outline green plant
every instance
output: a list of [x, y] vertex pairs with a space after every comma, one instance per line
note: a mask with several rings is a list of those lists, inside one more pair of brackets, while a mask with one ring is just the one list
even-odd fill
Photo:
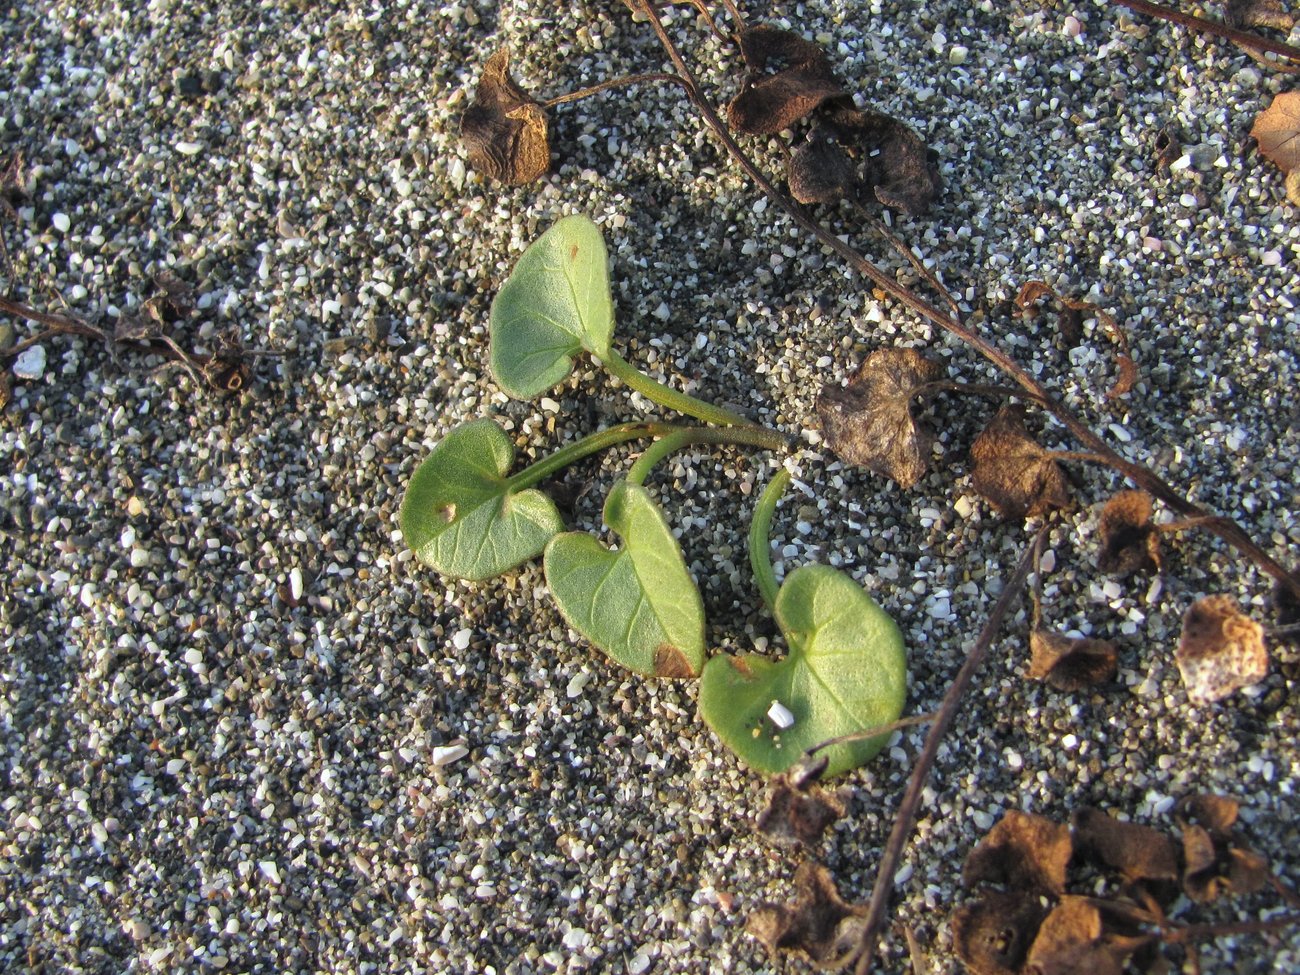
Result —
[[[418, 467], [408, 487], [399, 516], [404, 537], [420, 561], [446, 576], [475, 581], [489, 579], [543, 553], [544, 577], [565, 621], [614, 661], [641, 675], [674, 678], [704, 676], [700, 707], [705, 720], [746, 763], [767, 774], [783, 771], [826, 738], [872, 730], [899, 716], [906, 682], [902, 639], [891, 619], [846, 575], [824, 566], [801, 567], [778, 589], [767, 550], [770, 519], [790, 476], [781, 470], [759, 501], [750, 538], [755, 576], [791, 651], [778, 663], [751, 656], [715, 658], [707, 664], [704, 602], [665, 516], [644, 481], [662, 459], [691, 444], [741, 445], [783, 451], [789, 444], [782, 434], [659, 383], [625, 361], [612, 346], [614, 319], [605, 246], [597, 226], [584, 216], [561, 219], [526, 251], [492, 304], [489, 364], [500, 387], [515, 397], [535, 397], [568, 377], [576, 356], [586, 352], [647, 399], [707, 424], [687, 425], [650, 421], [624, 423], [587, 436], [512, 474], [515, 450], [505, 431], [488, 417], [453, 428]], [[603, 520], [622, 542], [617, 550], [584, 532], [566, 532], [556, 505], [538, 485], [569, 464], [634, 438], [652, 441], [606, 498]], [[883, 742], [881, 738], [832, 745], [828, 752], [830, 773], [846, 771], [873, 756]], [[779, 700], [778, 723], [767, 714]]]

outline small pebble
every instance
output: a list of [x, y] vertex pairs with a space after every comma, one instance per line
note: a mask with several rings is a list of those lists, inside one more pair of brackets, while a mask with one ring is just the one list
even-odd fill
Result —
[[14, 361], [12, 368], [14, 375], [21, 379], [32, 381], [42, 379], [46, 368], [46, 353], [43, 345], [33, 345], [19, 354]]
[[463, 758], [469, 754], [468, 748], [463, 745], [454, 745], [450, 746], [435, 746], [432, 750], [432, 765], [439, 767], [449, 765]]

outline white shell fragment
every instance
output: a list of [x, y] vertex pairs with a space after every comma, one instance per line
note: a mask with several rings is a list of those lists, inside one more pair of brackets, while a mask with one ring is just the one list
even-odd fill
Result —
[[451, 764], [468, 755], [468, 748], [463, 745], [452, 745], [448, 746], [435, 746], [432, 750], [432, 764], [439, 767]]
[[779, 701], [773, 700], [769, 709], [767, 712], [767, 716], [777, 728], [784, 730], [793, 726], [795, 722], [795, 718], [792, 712]]

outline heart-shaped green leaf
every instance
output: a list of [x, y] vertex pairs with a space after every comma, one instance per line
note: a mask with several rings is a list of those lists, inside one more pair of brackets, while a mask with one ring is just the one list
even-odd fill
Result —
[[610, 295], [606, 251], [600, 229], [585, 215], [562, 218], [526, 250], [492, 304], [490, 319], [490, 366], [499, 387], [510, 396], [529, 400], [561, 382], [571, 371], [573, 358], [582, 350], [607, 359], [613, 327], [613, 305]]
[[701, 596], [687, 569], [681, 550], [658, 506], [642, 486], [621, 481], [611, 490], [604, 509], [604, 520], [624, 541], [617, 553], [606, 548], [594, 537], [580, 532], [557, 535], [547, 546], [543, 563], [548, 584], [566, 622], [619, 663], [636, 672], [653, 676], [678, 678], [698, 676], [704, 660], [704, 618]]
[[536, 489], [512, 491], [505, 476], [514, 462], [514, 447], [504, 431], [490, 419], [479, 419], [458, 426], [439, 442], [413, 475], [401, 507], [400, 522], [404, 538], [419, 560], [443, 574], [471, 581], [491, 578], [541, 553], [549, 540], [565, 526], [551, 499]]
[[[754, 769], [769, 774], [783, 772], [799, 760], [805, 750], [832, 737], [869, 730], [895, 721], [901, 713], [906, 689], [906, 663], [902, 637], [896, 624], [848, 575], [826, 566], [810, 565], [794, 570], [776, 595], [774, 613], [791, 651], [778, 663], [758, 655], [716, 656], [705, 665], [700, 690], [700, 714], [726, 744]], [[884, 746], [884, 735], [870, 740], [838, 745], [826, 750], [829, 776], [865, 763]]]

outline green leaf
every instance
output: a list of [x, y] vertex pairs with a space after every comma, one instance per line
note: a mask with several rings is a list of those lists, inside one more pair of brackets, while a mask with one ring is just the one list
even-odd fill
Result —
[[547, 545], [544, 561], [547, 582], [566, 622], [624, 667], [645, 675], [676, 678], [697, 676], [704, 661], [704, 617], [701, 597], [687, 569], [683, 555], [661, 511], [643, 487], [622, 480], [612, 488], [604, 509], [604, 520], [623, 540], [621, 551], [610, 551], [592, 536], [579, 532], [558, 535]]
[[[791, 767], [807, 749], [835, 736], [869, 730], [895, 721], [901, 713], [906, 691], [906, 660], [901, 633], [891, 618], [847, 575], [824, 565], [802, 566], [789, 575], [777, 595], [774, 613], [791, 651], [778, 663], [759, 655], [717, 656], [705, 665], [700, 690], [700, 711], [706, 722], [744, 762], [759, 771], [773, 775]], [[834, 746], [824, 752], [830, 760], [826, 774], [837, 774], [866, 762], [884, 746], [885, 735], [873, 739]], [[768, 715], [776, 701], [793, 715], [793, 725], [781, 730]]]
[[499, 387], [511, 397], [530, 399], [560, 383], [571, 372], [573, 359], [581, 350], [608, 359], [613, 326], [613, 305], [610, 295], [606, 251], [600, 229], [585, 215], [562, 218], [526, 250], [493, 302], [490, 318], [490, 366]]
[[478, 419], [455, 428], [438, 444], [413, 475], [401, 507], [400, 522], [404, 538], [419, 560], [442, 574], [471, 581], [491, 578], [541, 553], [549, 540], [565, 526], [551, 499], [537, 489], [512, 491], [505, 476], [514, 462], [514, 447], [504, 431], [490, 419]]

